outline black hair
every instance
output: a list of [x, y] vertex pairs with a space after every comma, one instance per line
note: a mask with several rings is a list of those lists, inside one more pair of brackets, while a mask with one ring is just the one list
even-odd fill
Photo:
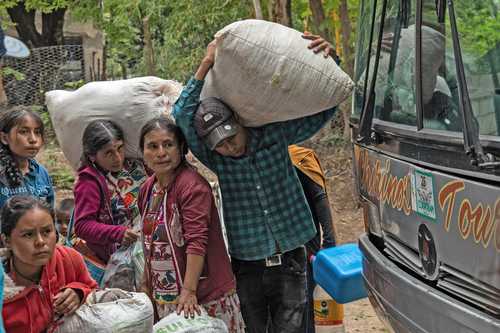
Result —
[[8, 199], [5, 203], [1, 209], [0, 213], [1, 227], [1, 233], [6, 236], [10, 237], [13, 230], [16, 226], [21, 217], [25, 215], [29, 210], [37, 208], [46, 212], [50, 215], [53, 221], [55, 221], [54, 211], [51, 206], [35, 197], [26, 195], [17, 195]]
[[183, 163], [188, 152], [188, 148], [186, 139], [181, 129], [171, 120], [166, 117], [159, 116], [161, 117], [154, 118], [148, 121], [142, 128], [140, 134], [139, 144], [141, 152], [145, 152], [144, 151], [145, 136], [150, 132], [157, 129], [162, 129], [168, 132], [173, 134], [176, 139], [180, 149], [181, 156], [181, 160]]
[[[43, 139], [44, 133], [44, 125], [39, 113], [33, 112], [22, 106], [17, 106], [6, 110], [2, 110], [0, 117], [0, 132], [8, 135], [12, 129], [20, 124], [26, 117], [30, 117], [38, 123]], [[23, 181], [23, 176], [19, 168], [19, 166], [12, 153], [9, 146], [0, 141], [0, 162], [4, 167], [8, 185], [11, 187], [16, 187], [21, 185]]]
[[75, 202], [73, 198], [64, 198], [66, 199], [61, 200], [58, 205], [56, 209], [57, 212], [71, 212], [74, 208]]
[[93, 165], [89, 158], [91, 156], [95, 156], [99, 150], [114, 140], [120, 140], [124, 141], [124, 135], [122, 129], [114, 122], [107, 120], [94, 120], [88, 124], [84, 131], [82, 138], [82, 146], [83, 150], [81, 160], [81, 166]]

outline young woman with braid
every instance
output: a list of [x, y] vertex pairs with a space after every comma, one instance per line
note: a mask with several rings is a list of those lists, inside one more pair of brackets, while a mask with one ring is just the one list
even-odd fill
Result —
[[0, 113], [0, 207], [4, 205], [5, 201], [12, 196], [22, 194], [27, 195], [31, 195], [53, 206], [54, 202], [54, 193], [51, 180], [46, 169], [34, 159], [44, 144], [44, 125], [39, 115], [22, 107], [15, 107], [8, 109], [3, 109]]

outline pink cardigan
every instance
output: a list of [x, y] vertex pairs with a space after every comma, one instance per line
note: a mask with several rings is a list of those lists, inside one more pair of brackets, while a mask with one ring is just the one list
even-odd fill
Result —
[[116, 225], [112, 225], [112, 218], [110, 208], [110, 194], [106, 182], [105, 177], [93, 167], [85, 167], [79, 170], [77, 180], [74, 189], [75, 204], [74, 213], [74, 218], [75, 222], [74, 226], [76, 235], [86, 241], [89, 248], [103, 261], [107, 262], [110, 256], [116, 250], [116, 244], [121, 242], [126, 229], [126, 226]]
[[[193, 254], [205, 256], [204, 267], [201, 275], [208, 277], [199, 281], [197, 296], [199, 303], [205, 303], [219, 298], [228, 292], [235, 288], [235, 280], [223, 238], [219, 219], [210, 185], [202, 176], [191, 167], [183, 165], [179, 169], [176, 177], [167, 190], [167, 222], [172, 219], [172, 207], [175, 203], [179, 211], [185, 244], [183, 247], [174, 246], [175, 254], [179, 264], [180, 276], [185, 277], [187, 254]], [[153, 174], [142, 186], [139, 195], [138, 205], [142, 215], [145, 211], [149, 197], [156, 179]]]

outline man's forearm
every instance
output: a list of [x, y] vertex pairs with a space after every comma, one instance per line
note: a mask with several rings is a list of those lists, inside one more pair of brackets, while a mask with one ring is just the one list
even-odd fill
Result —
[[199, 67], [194, 76], [195, 79], [201, 81], [203, 81], [211, 68], [213, 64], [213, 62], [209, 60], [203, 59]]

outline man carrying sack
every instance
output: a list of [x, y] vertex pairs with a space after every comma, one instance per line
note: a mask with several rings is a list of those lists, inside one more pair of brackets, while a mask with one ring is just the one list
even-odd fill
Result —
[[[335, 107], [311, 116], [252, 128], [241, 126], [232, 110], [219, 99], [212, 97], [200, 101], [200, 95], [206, 75], [214, 63], [216, 43], [212, 42], [194, 77], [188, 82], [174, 108], [173, 115], [186, 137], [190, 148], [194, 155], [218, 176], [223, 199], [224, 214], [233, 268], [237, 281], [237, 290], [248, 332], [266, 332], [268, 321], [272, 332], [303, 333], [302, 326], [306, 304], [306, 251], [304, 245], [316, 235], [313, 219], [299, 180], [288, 153], [288, 146], [309, 139], [332, 118], [336, 111]], [[310, 47], [316, 52], [325, 51], [328, 55], [333, 48], [321, 36], [303, 36], [312, 40]]]

